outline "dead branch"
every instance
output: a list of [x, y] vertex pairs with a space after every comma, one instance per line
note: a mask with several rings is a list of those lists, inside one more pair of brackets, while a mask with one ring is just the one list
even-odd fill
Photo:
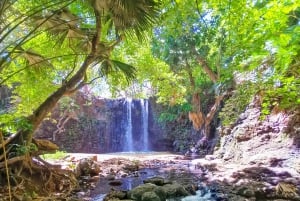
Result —
[[[23, 161], [27, 159], [26, 158], [25, 156], [18, 156], [7, 160], [7, 165], [11, 165], [17, 162]], [[5, 167], [5, 162], [0, 162], [0, 169]]]
[[10, 147], [6, 149], [6, 154], [4, 152], [1, 156], [0, 154], [0, 161], [2, 161], [5, 157], [7, 153], [11, 152], [9, 151], [13, 148], [11, 145]]
[[54, 142], [56, 139], [56, 135], [61, 133], [62, 132], [63, 132], [65, 125], [70, 119], [73, 119], [78, 121], [78, 117], [76, 113], [77, 112], [71, 112], [67, 110], [65, 110], [62, 117], [59, 120], [56, 126], [58, 128], [53, 132], [52, 139]]

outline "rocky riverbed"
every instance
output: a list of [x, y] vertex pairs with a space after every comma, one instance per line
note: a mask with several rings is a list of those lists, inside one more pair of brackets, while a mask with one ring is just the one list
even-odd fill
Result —
[[[300, 158], [294, 158], [293, 165], [290, 162], [270, 160], [263, 163], [259, 160], [247, 164], [243, 163], [232, 163], [213, 155], [207, 155], [205, 158], [188, 160], [185, 156], [166, 153], [155, 153], [141, 154], [105, 154], [101, 155], [79, 154], [70, 154], [62, 161], [51, 161], [54, 163], [60, 163], [64, 168], [69, 168], [76, 163], [75, 173], [76, 171], [80, 182], [80, 187], [74, 193], [74, 199], [81, 200], [90, 200], [99, 201], [103, 199], [104, 195], [110, 193], [110, 199], [107, 197], [103, 200], [151, 200], [160, 200], [164, 199], [175, 200], [209, 200], [213, 201], [218, 200], [238, 201], [247, 200], [300, 200], [299, 192], [300, 186], [300, 170], [298, 166], [300, 163]], [[155, 195], [147, 192], [156, 192], [164, 191], [165, 198], [157, 193]], [[144, 193], [145, 198], [141, 199]], [[155, 177], [156, 179], [148, 180]], [[139, 194], [135, 195], [138, 190]]]
[[[62, 161], [52, 162], [60, 164], [65, 168], [73, 168], [80, 181], [80, 187], [73, 193], [77, 200], [103, 200], [103, 196], [111, 192], [104, 200], [119, 200], [160, 201], [168, 199], [182, 200], [239, 201], [266, 201], [270, 200], [281, 201], [300, 201], [300, 110], [275, 112], [262, 119], [260, 110], [259, 101], [255, 99], [239, 117], [236, 123], [228, 127], [221, 127], [217, 129], [220, 140], [216, 146], [213, 155], [207, 155], [203, 158], [199, 159], [168, 153], [127, 153], [105, 154], [70, 154]], [[160, 177], [160, 183], [152, 182], [146, 184], [149, 178]], [[171, 195], [165, 185], [175, 189]], [[140, 195], [136, 197], [135, 191], [140, 191]], [[156, 191], [155, 195], [147, 192]], [[165, 197], [158, 192], [164, 192]], [[142, 199], [143, 193], [147, 194]]]

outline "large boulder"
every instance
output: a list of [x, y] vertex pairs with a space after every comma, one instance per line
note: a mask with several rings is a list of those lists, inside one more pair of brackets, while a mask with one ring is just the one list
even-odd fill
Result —
[[144, 193], [143, 194], [141, 200], [142, 201], [163, 201], [165, 200], [161, 200], [159, 196], [154, 192], [146, 192]]
[[174, 184], [167, 184], [161, 187], [162, 189], [166, 194], [167, 198], [181, 197], [188, 196], [189, 194], [187, 190], [181, 185], [177, 183], [172, 183]]
[[166, 183], [164, 178], [162, 177], [157, 176], [155, 177], [149, 178], [144, 180], [143, 182], [146, 183], [150, 183], [160, 186], [162, 186]]
[[75, 173], [77, 177], [84, 176], [94, 176], [98, 175], [101, 171], [100, 167], [96, 162], [91, 159], [87, 158], [84, 158], [80, 160], [75, 169]]
[[[164, 191], [159, 187], [155, 185], [150, 183], [145, 183], [147, 184], [143, 184], [133, 189], [128, 192], [128, 197], [129, 199], [138, 200], [142, 200], [143, 195], [148, 192], [151, 192], [157, 195], [157, 196], [161, 201], [163, 201], [166, 199], [166, 195]], [[151, 194], [146, 194], [143, 198], [147, 200], [149, 197], [157, 197]]]

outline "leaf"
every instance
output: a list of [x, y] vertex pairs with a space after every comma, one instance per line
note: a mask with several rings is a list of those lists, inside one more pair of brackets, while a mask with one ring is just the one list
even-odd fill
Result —
[[25, 59], [28, 66], [31, 67], [35, 67], [35, 69], [37, 69], [41, 67], [52, 67], [52, 65], [46, 58], [30, 49], [26, 50], [20, 47], [16, 52], [17, 54]]
[[129, 82], [135, 78], [136, 72], [136, 68], [128, 64], [115, 60], [110, 60], [110, 61], [118, 72], [120, 70], [125, 76], [127, 81]]

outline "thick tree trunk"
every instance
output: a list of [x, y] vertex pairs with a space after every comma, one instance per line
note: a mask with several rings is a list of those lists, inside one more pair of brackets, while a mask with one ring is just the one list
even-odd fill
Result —
[[[208, 138], [210, 137], [210, 129], [211, 123], [223, 98], [224, 98], [224, 95], [216, 97], [214, 105], [210, 108], [210, 110], [206, 115], [202, 112], [201, 105], [200, 95], [198, 91], [193, 94], [192, 103], [193, 111], [189, 112], [189, 119], [193, 122], [193, 126], [195, 130], [202, 130], [205, 136]], [[218, 75], [214, 72], [212, 70], [209, 66], [208, 62], [203, 58], [199, 54], [196, 49], [195, 47], [191, 50], [195, 53], [196, 59], [200, 65], [202, 69], [207, 75], [212, 82], [215, 83], [218, 81]], [[188, 70], [189, 76], [191, 78], [190, 70], [189, 72]]]

